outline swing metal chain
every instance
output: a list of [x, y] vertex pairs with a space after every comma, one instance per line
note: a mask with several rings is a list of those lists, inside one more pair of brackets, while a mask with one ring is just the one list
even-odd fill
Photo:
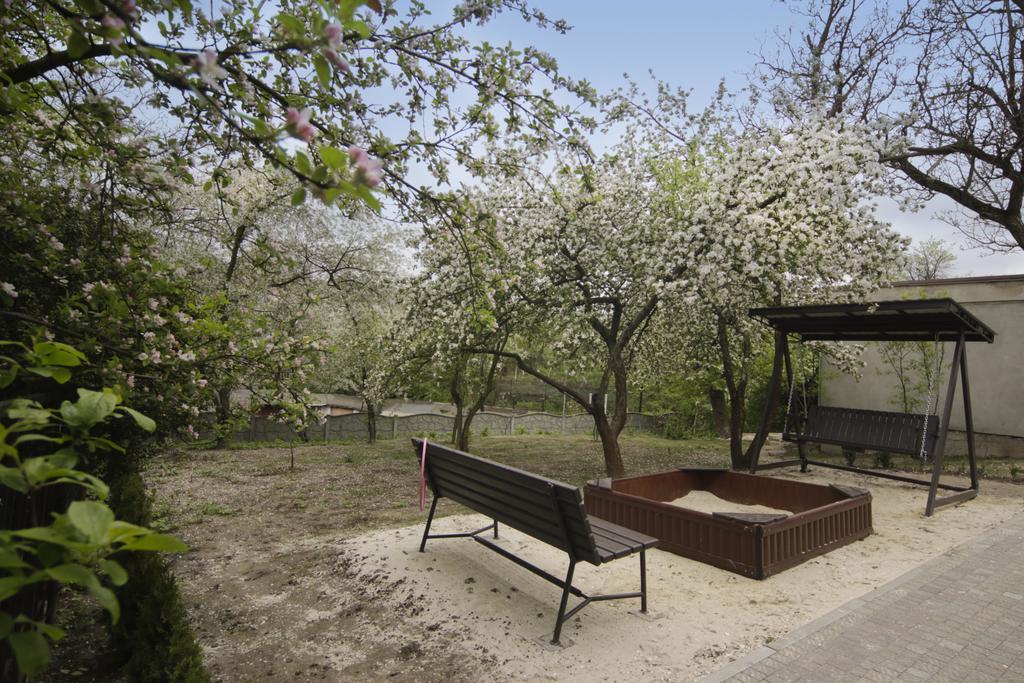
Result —
[[939, 341], [937, 337], [933, 343], [933, 353], [935, 357], [935, 366], [933, 371], [928, 378], [927, 399], [924, 411], [919, 459], [925, 462], [929, 454], [926, 447], [928, 434], [928, 427], [932, 412], [933, 405], [937, 408], [938, 401], [937, 388], [935, 393], [933, 402], [933, 387], [936, 383], [935, 380], [941, 369], [941, 357], [939, 353]]
[[784, 421], [783, 434], [788, 433], [788, 424], [792, 408], [794, 393], [796, 373], [796, 368], [792, 362], [791, 364], [789, 382], [789, 394], [787, 404], [787, 409]]

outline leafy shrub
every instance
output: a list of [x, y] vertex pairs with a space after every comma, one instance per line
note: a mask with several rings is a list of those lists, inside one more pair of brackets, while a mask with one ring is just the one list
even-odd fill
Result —
[[[158, 555], [138, 554], [127, 559], [124, 563], [131, 579], [116, 591], [122, 606], [122, 618], [113, 628], [114, 641], [119, 650], [127, 654], [126, 668], [132, 680], [141, 682], [180, 681], [184, 683], [200, 683], [211, 680], [203, 667], [201, 650], [196, 641], [172, 573], [166, 561]], [[111, 504], [118, 515], [133, 523], [147, 525], [152, 523], [152, 504], [140, 475], [131, 465], [113, 482]]]
[[[99, 391], [78, 387], [76, 400], [59, 400], [73, 395], [69, 387], [57, 386], [70, 382], [73, 369], [86, 358], [70, 345], [38, 340], [30, 345], [4, 340], [0, 345], [0, 389], [4, 390], [0, 413], [0, 490], [7, 505], [31, 509], [32, 516], [8, 518], [9, 527], [0, 532], [0, 627], [0, 640], [10, 649], [19, 674], [30, 677], [49, 666], [50, 643], [64, 636], [63, 630], [47, 623], [40, 607], [54, 604], [48, 599], [40, 600], [39, 588], [53, 583], [84, 588], [109, 614], [115, 624], [120, 616], [120, 602], [109, 586], [123, 586], [130, 578], [124, 566], [132, 551], [183, 551], [187, 549], [179, 540], [117, 518], [107, 503], [108, 485], [93, 474], [78, 468], [80, 462], [95, 461], [99, 454], [124, 453], [125, 448], [104, 433], [108, 423], [127, 417], [145, 431], [154, 432], [155, 422], [121, 403], [120, 393], [107, 387]], [[58, 491], [44, 509], [36, 509], [35, 502], [49, 491]], [[7, 661], [0, 677], [14, 677]]]
[[891, 469], [894, 463], [892, 454], [885, 452], [879, 452], [875, 457], [875, 467], [883, 469]]

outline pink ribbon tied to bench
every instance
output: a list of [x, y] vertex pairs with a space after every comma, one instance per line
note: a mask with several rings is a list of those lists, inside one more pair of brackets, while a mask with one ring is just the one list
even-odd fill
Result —
[[427, 439], [424, 437], [422, 447], [420, 473], [419, 476], [419, 510], [423, 512], [425, 501], [425, 491], [426, 487], [425, 470], [425, 464], [427, 452]]

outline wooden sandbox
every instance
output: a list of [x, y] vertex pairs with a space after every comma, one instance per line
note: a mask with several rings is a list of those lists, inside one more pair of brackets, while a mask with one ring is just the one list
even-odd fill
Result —
[[[809, 559], [872, 534], [871, 494], [862, 488], [823, 485], [715, 469], [679, 469], [655, 474], [587, 482], [584, 495], [588, 513], [619, 525], [659, 538], [659, 548], [755, 579], [763, 579]], [[723, 512], [706, 513], [669, 503], [695, 490], [707, 491], [724, 500], [745, 505], [760, 505], [791, 511], [790, 515]]]

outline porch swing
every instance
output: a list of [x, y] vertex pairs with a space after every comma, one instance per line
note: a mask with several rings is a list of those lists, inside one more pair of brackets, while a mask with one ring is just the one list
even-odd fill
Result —
[[[799, 464], [804, 472], [811, 465], [853, 472], [930, 487], [924, 515], [931, 516], [937, 508], [973, 499], [978, 492], [973, 423], [965, 343], [979, 341], [993, 343], [995, 332], [951, 299], [914, 301], [890, 301], [871, 304], [850, 304], [760, 308], [750, 310], [751, 316], [771, 326], [781, 334], [789, 394], [783, 439], [797, 444], [800, 458], [760, 465], [755, 457], [751, 472]], [[942, 416], [932, 413], [933, 385], [940, 366], [929, 377], [928, 395], [924, 411], [919, 414], [859, 409], [835, 406], [811, 406], [804, 415], [794, 414], [792, 405], [795, 383], [789, 340], [791, 335], [802, 341], [914, 341], [955, 342]], [[867, 450], [912, 455], [932, 464], [931, 480], [807, 458], [808, 443], [831, 445], [862, 451]], [[960, 486], [941, 482], [942, 465], [958, 375], [961, 380], [971, 486]], [[937, 494], [939, 489], [953, 492], [941, 498]]]

